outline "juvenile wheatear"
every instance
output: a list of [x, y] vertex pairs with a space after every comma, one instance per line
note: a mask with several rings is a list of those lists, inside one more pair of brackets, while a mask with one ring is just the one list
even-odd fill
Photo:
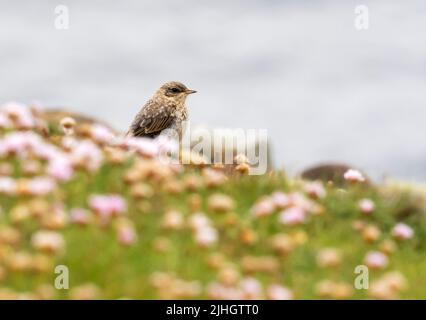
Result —
[[135, 117], [131, 125], [127, 134], [136, 137], [147, 137], [154, 138], [161, 134], [162, 131], [166, 129], [171, 129], [176, 131], [181, 137], [182, 131], [182, 122], [187, 120], [188, 114], [185, 103], [188, 95], [196, 92], [195, 90], [191, 90], [181, 83], [172, 81], [165, 84], [158, 89], [154, 95], [144, 106]]

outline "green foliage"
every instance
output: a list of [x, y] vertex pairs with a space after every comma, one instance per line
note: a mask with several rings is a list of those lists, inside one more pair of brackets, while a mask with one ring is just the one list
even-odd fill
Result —
[[[217, 187], [200, 186], [196, 191], [183, 187], [183, 191], [174, 193], [165, 189], [165, 181], [150, 179], [142, 182], [152, 187], [155, 191], [154, 195], [146, 199], [138, 199], [131, 195], [131, 186], [124, 181], [123, 177], [132, 164], [128, 162], [118, 166], [107, 164], [95, 173], [79, 172], [71, 181], [64, 184], [48, 201], [64, 200], [65, 210], [77, 207], [88, 208], [88, 199], [91, 194], [121, 194], [127, 201], [128, 209], [126, 214], [133, 222], [138, 235], [137, 243], [129, 246], [121, 246], [117, 240], [113, 223], [103, 227], [96, 223], [81, 227], [70, 223], [61, 230], [67, 246], [64, 252], [52, 257], [54, 265], [62, 264], [68, 266], [70, 273], [70, 289], [86, 283], [92, 283], [99, 288], [101, 298], [121, 298], [152, 299], [168, 297], [152, 284], [153, 273], [163, 272], [185, 281], [197, 281], [202, 289], [193, 298], [208, 298], [207, 286], [210, 282], [220, 280], [220, 269], [213, 268], [209, 262], [214, 255], [222, 256], [226, 265], [236, 269], [240, 277], [255, 277], [266, 287], [271, 284], [281, 284], [292, 290], [298, 299], [318, 299], [316, 287], [319, 282], [327, 279], [352, 285], [355, 279], [354, 268], [362, 263], [366, 252], [379, 249], [383, 240], [391, 238], [391, 229], [399, 221], [403, 221], [415, 230], [415, 238], [402, 242], [396, 242], [396, 251], [391, 254], [389, 266], [383, 270], [370, 271], [370, 284], [387, 271], [396, 270], [403, 274], [408, 283], [408, 289], [402, 292], [400, 297], [408, 299], [426, 298], [426, 278], [423, 271], [426, 266], [425, 239], [425, 220], [417, 199], [408, 191], [393, 190], [387, 186], [369, 187], [359, 184], [343, 190], [333, 187], [326, 187], [327, 196], [314, 202], [321, 207], [320, 214], [312, 214], [306, 223], [295, 226], [284, 226], [278, 222], [278, 212], [259, 218], [254, 217], [251, 210], [256, 201], [276, 191], [291, 192], [303, 192], [303, 184], [299, 181], [290, 181], [282, 174], [259, 176], [233, 176], [225, 183]], [[201, 247], [194, 239], [193, 233], [187, 224], [193, 212], [188, 203], [194, 195], [202, 200], [198, 210], [205, 213], [218, 231], [219, 241], [211, 247]], [[31, 250], [30, 237], [41, 226], [32, 218], [17, 224], [10, 219], [10, 212], [18, 205], [29, 205], [30, 198], [13, 198], [1, 196], [2, 210], [1, 227], [14, 226], [22, 233], [22, 242], [12, 250]], [[7, 270], [8, 276], [0, 281], [0, 287], [22, 292], [34, 292], [39, 284], [53, 284], [55, 276], [52, 269], [45, 272], [24, 272]], [[326, 268], [318, 266], [316, 256], [319, 251], [327, 247], [337, 248], [343, 254], [340, 266]], [[208, 197], [216, 193], [227, 194], [236, 203], [233, 209], [223, 213], [215, 212], [208, 205]], [[248, 271], [243, 262], [249, 256], [270, 258], [278, 263], [278, 268], [268, 271]], [[271, 246], [271, 237], [279, 233], [287, 234], [298, 244], [286, 255], [278, 255]], [[353, 230], [353, 224], [356, 219], [378, 227], [381, 232], [380, 239], [371, 243], [366, 242], [360, 232]], [[165, 214], [169, 209], [182, 213], [186, 225], [175, 230], [162, 228]], [[375, 211], [369, 215], [362, 214], [358, 206], [359, 199], [368, 198], [375, 202]], [[363, 299], [369, 297], [366, 290], [354, 290], [350, 298]], [[253, 241], [242, 241], [242, 234], [248, 231], [254, 235]], [[55, 298], [69, 298], [67, 290], [57, 290]], [[175, 182], [183, 185], [188, 173], [181, 173]], [[198, 168], [191, 174], [200, 175]], [[6, 245], [0, 243], [0, 247], [5, 251]], [[159, 249], [161, 242], [165, 243], [163, 249]]]

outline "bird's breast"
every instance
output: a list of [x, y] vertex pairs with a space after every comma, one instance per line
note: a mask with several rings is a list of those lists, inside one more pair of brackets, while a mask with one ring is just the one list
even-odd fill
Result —
[[173, 115], [174, 117], [182, 120], [186, 120], [187, 118], [187, 113], [186, 109], [175, 109], [173, 113]]

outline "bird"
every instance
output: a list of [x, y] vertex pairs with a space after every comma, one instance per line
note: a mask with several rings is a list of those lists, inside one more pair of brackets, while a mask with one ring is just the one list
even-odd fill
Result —
[[157, 138], [164, 130], [169, 129], [174, 130], [181, 138], [182, 132], [183, 122], [188, 119], [188, 113], [186, 105], [186, 100], [189, 95], [197, 92], [197, 91], [189, 89], [182, 83], [176, 81], [172, 81], [164, 84], [156, 91], [154, 95], [142, 108], [136, 115], [127, 132], [127, 136], [136, 137]]

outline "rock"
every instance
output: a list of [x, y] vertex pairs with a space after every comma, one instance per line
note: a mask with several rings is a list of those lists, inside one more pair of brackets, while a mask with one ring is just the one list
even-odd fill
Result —
[[[338, 186], [342, 186], [347, 184], [344, 178], [344, 173], [350, 169], [356, 169], [356, 167], [340, 163], [326, 163], [322, 164], [316, 165], [305, 170], [300, 174], [301, 179], [316, 181], [314, 180], [319, 180], [329, 184], [330, 181], [334, 184]], [[365, 173], [360, 170], [366, 179], [365, 184], [370, 185], [371, 183], [369, 178], [365, 174]]]

